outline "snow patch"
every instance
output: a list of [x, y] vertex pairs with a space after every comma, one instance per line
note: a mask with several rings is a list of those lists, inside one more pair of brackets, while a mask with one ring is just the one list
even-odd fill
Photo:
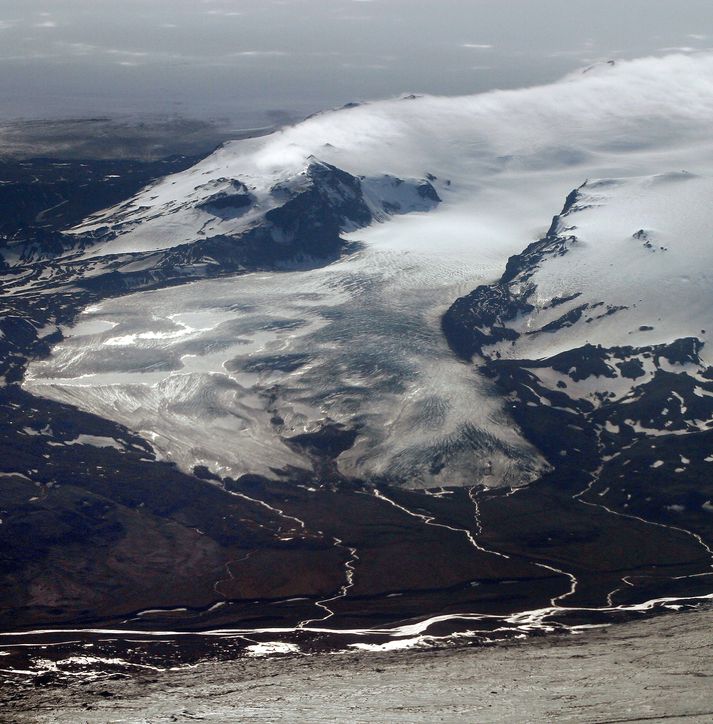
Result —
[[276, 655], [298, 654], [301, 651], [298, 645], [289, 643], [273, 641], [274, 642], [264, 642], [251, 645], [246, 648], [247, 655], [253, 657], [262, 657]]

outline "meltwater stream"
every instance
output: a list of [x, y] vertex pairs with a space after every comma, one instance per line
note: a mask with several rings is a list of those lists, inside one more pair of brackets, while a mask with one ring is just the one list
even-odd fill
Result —
[[0, 633], [0, 674], [10, 681], [34, 680], [39, 675], [48, 675], [57, 680], [95, 680], [119, 674], [137, 673], [141, 671], [176, 671], [208, 659], [285, 655], [309, 655], [317, 653], [354, 651], [373, 652], [412, 649], [428, 649], [467, 645], [483, 645], [544, 634], [559, 633], [577, 634], [592, 628], [600, 628], [652, 614], [696, 608], [713, 603], [713, 594], [684, 598], [662, 597], [638, 604], [592, 608], [554, 606], [504, 615], [458, 613], [440, 615], [388, 627], [343, 629], [329, 628], [327, 620], [316, 620], [296, 627], [266, 628], [223, 628], [197, 632], [119, 628], [82, 628], [48, 629]]

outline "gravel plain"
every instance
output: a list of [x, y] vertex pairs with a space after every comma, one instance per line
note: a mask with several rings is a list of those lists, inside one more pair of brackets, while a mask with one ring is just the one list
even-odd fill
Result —
[[651, 721], [713, 722], [713, 607], [689, 612], [674, 613], [568, 636], [556, 635], [485, 647], [430, 651], [407, 651], [273, 658], [205, 663], [189, 669], [153, 673], [133, 678], [2, 693], [1, 720], [6, 722], [61, 723], [264, 722], [571, 722], [602, 723]]

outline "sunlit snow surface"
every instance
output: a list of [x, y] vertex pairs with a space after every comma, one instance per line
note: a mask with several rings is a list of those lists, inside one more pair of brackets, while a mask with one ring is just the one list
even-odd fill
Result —
[[163, 454], [187, 468], [200, 463], [226, 474], [265, 473], [291, 465], [309, 469], [309, 462], [284, 442], [288, 436], [318, 428], [327, 418], [360, 430], [355, 447], [338, 458], [340, 471], [353, 476], [385, 475], [415, 487], [476, 482], [514, 484], [532, 479], [544, 463], [516, 431], [503, 406], [473, 368], [456, 361], [443, 340], [438, 319], [456, 297], [500, 276], [508, 257], [543, 235], [567, 194], [588, 178], [631, 177], [685, 170], [704, 175], [713, 171], [713, 55], [649, 59], [595, 69], [550, 86], [469, 97], [398, 99], [322, 114], [272, 136], [229, 144], [190, 170], [153, 185], [122, 210], [112, 209], [85, 224], [78, 232], [121, 222], [116, 239], [85, 252], [85, 257], [165, 248], [199, 239], [201, 232], [236, 234], [250, 219], [217, 219], [196, 208], [225, 179], [240, 179], [262, 200], [274, 183], [299, 175], [312, 155], [351, 173], [374, 177], [386, 173], [417, 179], [430, 172], [443, 202], [436, 211], [404, 215], [350, 235], [364, 244], [362, 250], [321, 270], [251, 275], [199, 282], [166, 290], [138, 293], [88, 310], [49, 360], [30, 366], [28, 388], [122, 422], [146, 435]]
[[[526, 283], [537, 288], [529, 302], [536, 308], [507, 325], [521, 334], [515, 342], [502, 342], [487, 350], [490, 355], [496, 349], [503, 357], [539, 359], [590, 343], [605, 346], [640, 347], [668, 343], [681, 337], [695, 337], [706, 343], [713, 328], [713, 178], [678, 172], [640, 178], [593, 180], [580, 189], [575, 206], [559, 221], [558, 234], [571, 239], [564, 254], [549, 253]], [[585, 304], [589, 310], [577, 321], [557, 331], [538, 331]], [[711, 365], [713, 358], [708, 344], [703, 345], [702, 358]], [[573, 297], [553, 306], [551, 301]]]

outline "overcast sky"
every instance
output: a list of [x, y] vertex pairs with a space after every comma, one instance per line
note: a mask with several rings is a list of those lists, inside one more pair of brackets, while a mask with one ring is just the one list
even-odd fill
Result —
[[194, 117], [235, 119], [249, 125], [264, 123], [268, 111], [284, 110], [298, 115], [351, 101], [421, 92], [451, 95], [543, 83], [598, 60], [677, 52], [690, 53], [713, 46], [713, 0], [0, 0], [0, 114], [1, 118], [174, 113]]

